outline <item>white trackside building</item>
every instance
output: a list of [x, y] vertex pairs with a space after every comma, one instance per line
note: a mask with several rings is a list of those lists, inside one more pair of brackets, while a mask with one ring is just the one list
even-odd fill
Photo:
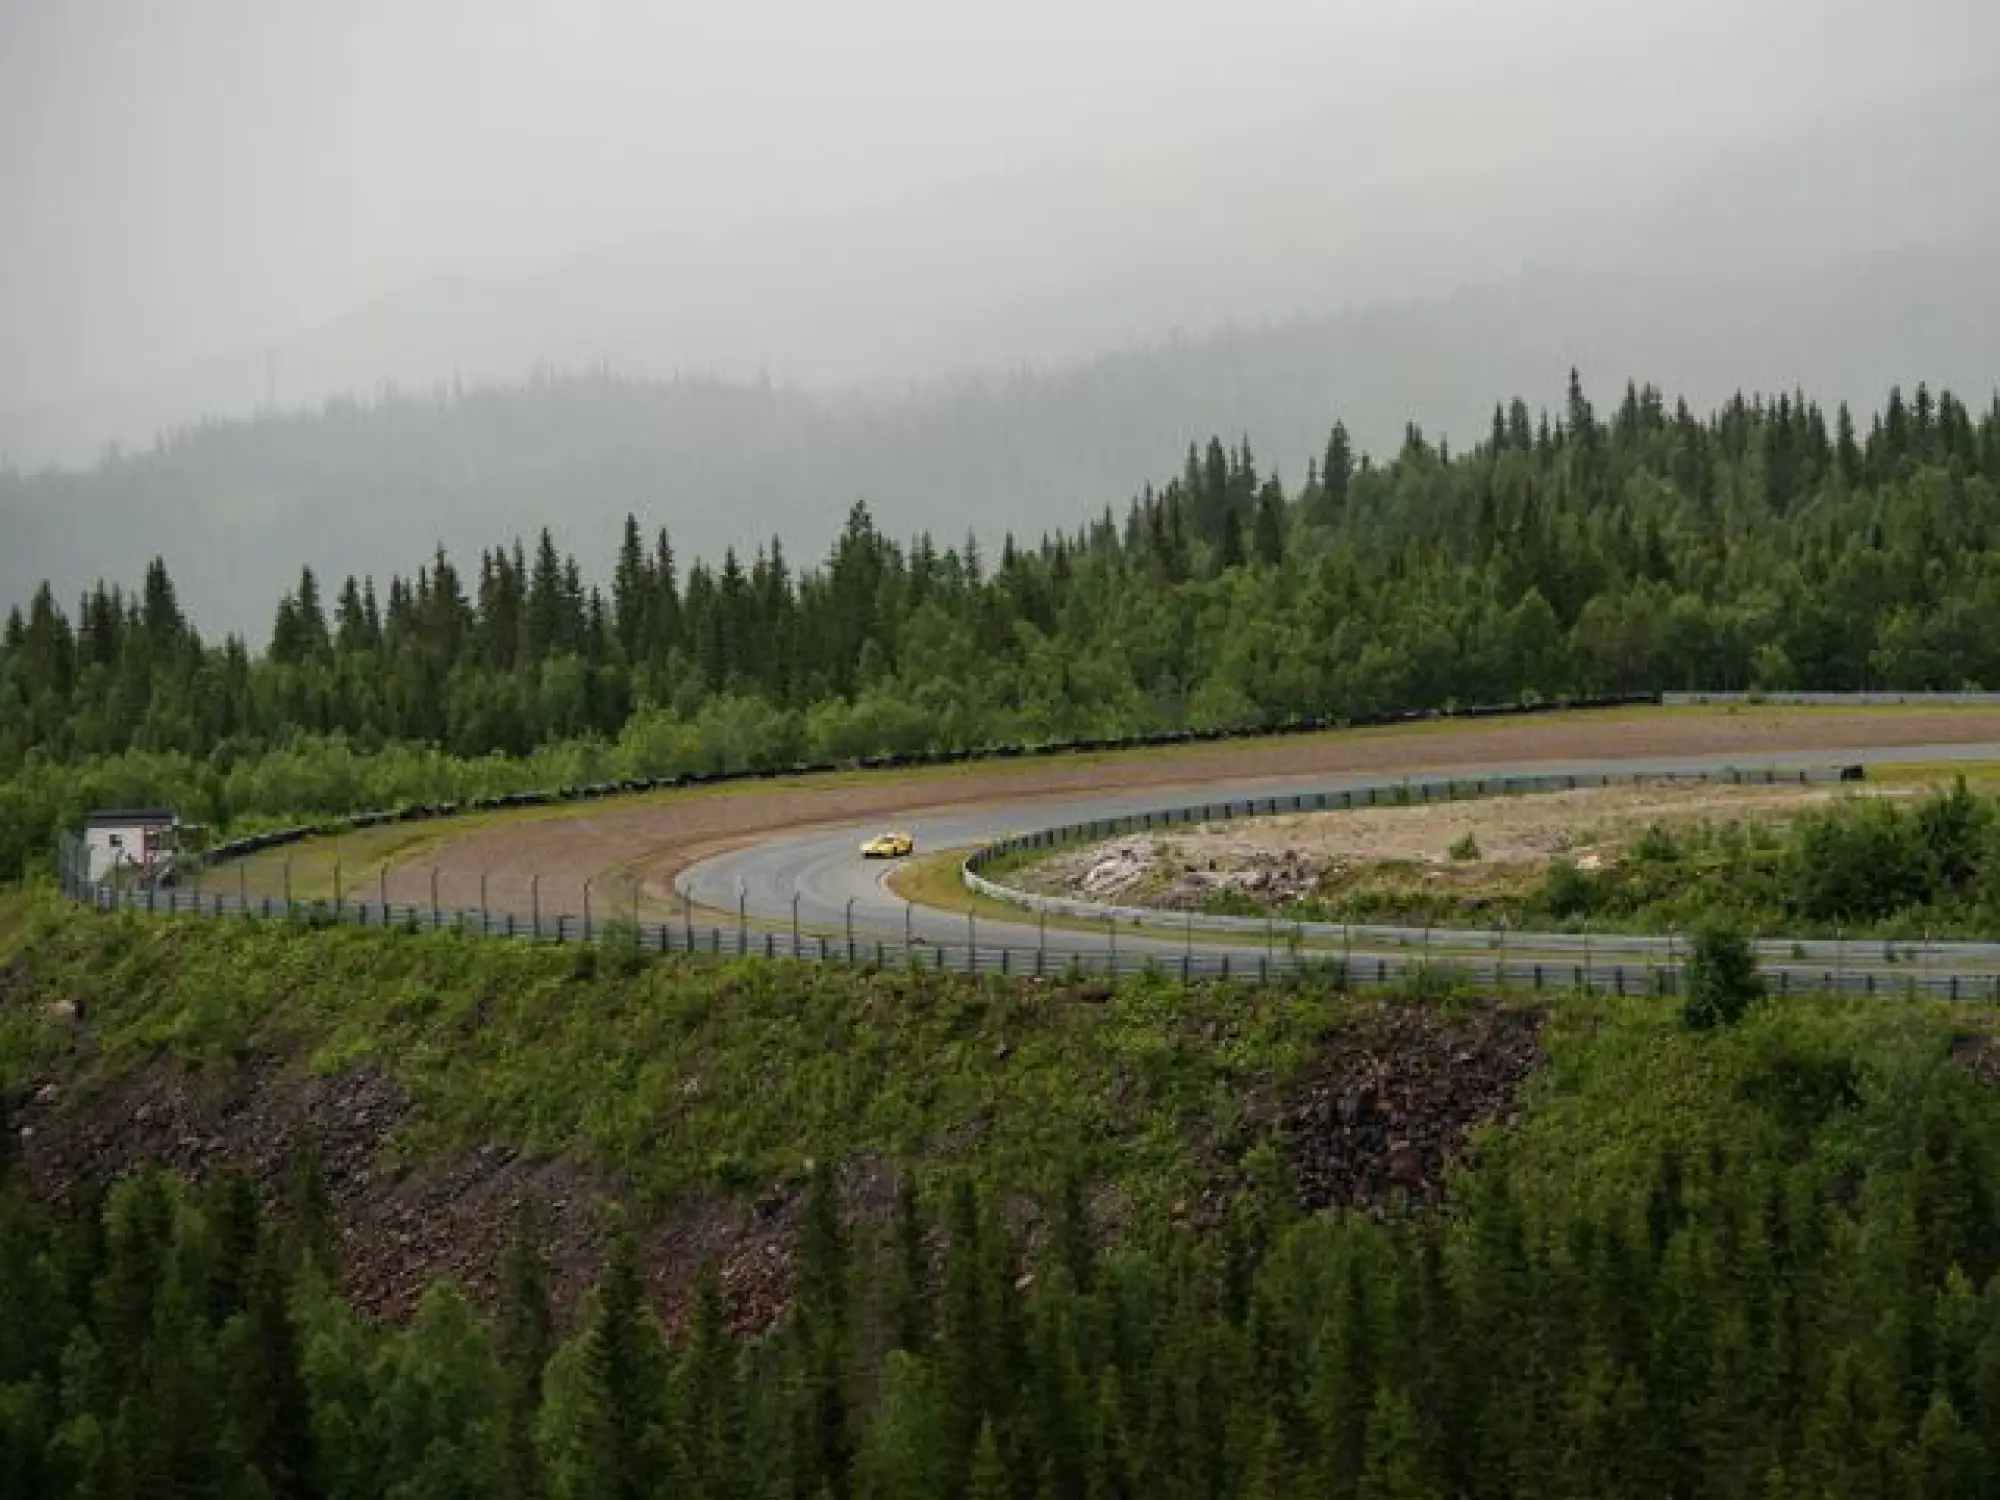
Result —
[[124, 809], [92, 813], [86, 821], [83, 843], [86, 865], [83, 877], [93, 883], [130, 880], [151, 884], [169, 872], [178, 848], [180, 821], [172, 812], [154, 809]]

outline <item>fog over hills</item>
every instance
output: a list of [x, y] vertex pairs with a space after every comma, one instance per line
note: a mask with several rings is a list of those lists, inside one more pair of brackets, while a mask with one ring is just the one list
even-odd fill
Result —
[[429, 278], [314, 330], [65, 399], [0, 410], [0, 449], [19, 467], [90, 461], [112, 440], [128, 448], [201, 416], [245, 415], [272, 392], [281, 406], [446, 380], [517, 381], [539, 366], [612, 369], [655, 379], [691, 374], [879, 392], [975, 371], [1061, 364], [1228, 328], [1489, 286], [1526, 270], [1716, 281], [1812, 272], [1880, 250], [1955, 244], [2000, 226], [2000, 201], [1972, 188], [2000, 145], [2000, 88], [1980, 86], [1789, 118], [1781, 130], [1719, 141], [1629, 128], [1552, 142], [1538, 125], [1506, 116], [1492, 135], [1422, 132], [1364, 149], [1341, 114], [1163, 159], [1064, 165], [971, 182], [878, 207], [712, 237], [677, 235], [634, 240], [513, 275]]
[[[1125, 16], [1113, 2], [1030, 4], [971, 47], [931, 14], [873, 0], [836, 25], [771, 5], [732, 12], [707, 80], [703, 39], [614, 4], [579, 31], [538, 0], [481, 13], [484, 74], [442, 82], [419, 65], [424, 48], [463, 40], [471, 12], [356, 3], [353, 35], [293, 7], [230, 3], [198, 18], [241, 53], [205, 51], [194, 21], [96, 0], [131, 23], [97, 54], [84, 20], [0, 19], [0, 172], [26, 185], [15, 236], [0, 246], [0, 605], [50, 577], [65, 595], [165, 553], [203, 627], [261, 632], [300, 561], [332, 574], [412, 568], [438, 542], [461, 554], [546, 524], [601, 564], [626, 510], [673, 531], [684, 557], [779, 536], [814, 553], [859, 496], [896, 532], [1036, 534], [1122, 502], [1212, 432], [1242, 438], [1296, 481], [1336, 415], [1379, 450], [1410, 420], [1470, 442], [1498, 397], [1555, 401], [1573, 364], [1603, 397], [1637, 377], [1706, 405], [1739, 389], [1789, 387], [1872, 406], [1892, 382], [1949, 384], [1978, 406], [1994, 387], [2000, 199], [1982, 186], [2000, 147], [1996, 17], [1971, 0], [1924, 0], [1896, 15], [1849, 0], [1703, 0], [1667, 18], [1635, 5], [1530, 0], [1506, 14], [1450, 0], [1379, 11], [1257, 0], [1234, 29], [1190, 5]], [[120, 94], [135, 125], [111, 148], [58, 82]], [[193, 146], [185, 202], [170, 196], [147, 152]], [[883, 37], [931, 47], [930, 73], [868, 50]], [[102, 204], [60, 175], [69, 156], [106, 174]], [[233, 104], [196, 98], [202, 69], [232, 69]], [[270, 105], [271, 141], [239, 128], [252, 95]], [[300, 70], [289, 103], [265, 63]]]
[[1573, 361], [1601, 401], [1613, 399], [1630, 371], [1705, 406], [1741, 390], [1793, 389], [1872, 408], [1891, 382], [1944, 384], [1978, 407], [1992, 398], [2000, 294], [1990, 273], [2000, 239], [1967, 239], [1953, 246], [1867, 257], [1805, 275], [1718, 280], [1541, 274], [1444, 298], [1247, 329], [1083, 362], [1058, 371], [973, 378], [904, 396], [815, 395], [796, 388], [690, 379], [654, 382], [589, 376], [413, 395], [194, 429], [150, 452], [81, 471], [0, 478], [0, 507], [11, 543], [0, 555], [0, 599], [19, 600], [45, 575], [69, 594], [100, 573], [132, 580], [154, 552], [165, 554], [201, 626], [264, 635], [275, 600], [303, 561], [326, 573], [412, 571], [438, 543], [463, 556], [548, 523], [591, 566], [606, 567], [624, 513], [670, 528], [683, 559], [782, 536], [795, 560], [823, 548], [852, 500], [865, 497], [891, 532], [1035, 536], [1125, 502], [1146, 479], [1170, 477], [1190, 440], [1248, 437], [1256, 454], [1297, 482], [1337, 415], [1375, 452], [1392, 451], [1407, 419], [1466, 443], [1482, 437], [1495, 398], [1514, 393], [1555, 406]]

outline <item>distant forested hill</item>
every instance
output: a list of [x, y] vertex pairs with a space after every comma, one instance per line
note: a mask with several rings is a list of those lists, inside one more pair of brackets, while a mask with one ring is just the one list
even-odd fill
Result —
[[550, 524], [590, 576], [607, 577], [622, 517], [669, 528], [685, 558], [781, 537], [796, 557], [820, 555], [852, 501], [865, 498], [885, 532], [960, 539], [971, 529], [994, 551], [1009, 531], [1025, 541], [1127, 502], [1173, 453], [1218, 432], [1296, 485], [1337, 418], [1365, 451], [1394, 451], [1409, 420], [1462, 446], [1480, 437], [1495, 392], [1558, 400], [1569, 367], [1605, 381], [1639, 369], [1704, 408], [1742, 389], [1803, 389], [1872, 408], [1892, 383], [1948, 385], [1978, 408], [1995, 387], [1991, 329], [2000, 325], [1994, 246], [1971, 240], [1954, 248], [1881, 256], [1803, 278], [1727, 283], [1706, 263], [1677, 278], [1530, 277], [1443, 301], [1286, 322], [1110, 356], [1062, 370], [953, 381], [891, 400], [711, 381], [641, 382], [591, 373], [508, 386], [407, 392], [300, 413], [203, 426], [81, 472], [0, 475], [0, 606], [24, 602], [44, 578], [69, 603], [95, 578], [134, 580], [155, 554], [167, 558], [184, 610], [203, 630], [264, 636], [277, 598], [308, 562], [324, 577], [412, 570], [440, 543], [456, 556]]
[[[1301, 479], [1288, 483], [1240, 439], [1189, 444], [1174, 476], [1123, 508], [1101, 505], [1034, 543], [894, 536], [857, 502], [829, 551], [782, 539], [702, 557], [675, 531], [629, 518], [592, 539], [616, 555], [600, 583], [544, 529], [426, 558], [412, 573], [360, 578], [294, 568], [260, 653], [191, 623], [172, 572], [156, 559], [136, 591], [93, 587], [72, 612], [48, 587], [7, 615], [0, 657], [0, 878], [22, 867], [58, 828], [95, 803], [162, 800], [196, 809], [209, 824], [567, 782], [1202, 726], [1227, 727], [1461, 702], [1666, 688], [1946, 688], [2000, 684], [2000, 400], [1976, 405], [1921, 383], [1860, 414], [1794, 393], [1729, 401], [1706, 418], [1651, 387], [1630, 386], [1600, 410], [1576, 377], [1551, 411], [1505, 401], [1471, 444], [1451, 444], [1410, 422], [1393, 453], [1374, 461], [1336, 424]], [[466, 400], [434, 417], [505, 433], [505, 398]], [[553, 391], [601, 412], [631, 387]], [[573, 532], [579, 508], [551, 499], [542, 512]]]

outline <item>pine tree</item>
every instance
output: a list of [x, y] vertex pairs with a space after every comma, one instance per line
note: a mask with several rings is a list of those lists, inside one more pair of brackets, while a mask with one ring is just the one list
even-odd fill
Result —
[[112, 1443], [119, 1462], [129, 1465], [132, 1491], [145, 1496], [192, 1497], [213, 1495], [218, 1487], [224, 1412], [213, 1344], [192, 1287], [171, 1274], [160, 1284], [153, 1328], [135, 1352], [137, 1382], [119, 1409]]
[[564, 647], [566, 614], [565, 581], [562, 564], [549, 529], [543, 528], [539, 537], [532, 572], [527, 585], [526, 612], [526, 660], [540, 662]]
[[1091, 1422], [1089, 1426], [1090, 1441], [1086, 1456], [1086, 1500], [1137, 1500], [1138, 1493], [1130, 1453], [1130, 1441], [1126, 1426], [1122, 1385], [1116, 1364], [1105, 1364], [1100, 1371]]
[[186, 624], [179, 607], [176, 592], [168, 574], [164, 559], [155, 557], [147, 567], [143, 584], [140, 626], [150, 654], [155, 661], [164, 662], [174, 657], [185, 642]]
[[744, 1411], [736, 1376], [735, 1351], [717, 1269], [712, 1262], [705, 1265], [698, 1280], [687, 1348], [683, 1356], [679, 1390], [685, 1408], [681, 1418], [688, 1494], [709, 1500], [728, 1500], [744, 1494]]
[[276, 1500], [311, 1500], [320, 1494], [311, 1411], [301, 1369], [300, 1341], [287, 1302], [287, 1277], [274, 1248], [259, 1253], [250, 1269], [243, 1309], [226, 1340], [229, 1356], [230, 1415], [240, 1442], [242, 1455]]
[[650, 659], [657, 663], [663, 663], [670, 652], [682, 644], [682, 615], [677, 566], [668, 532], [662, 527], [657, 536], [651, 571], [655, 593], [648, 609]]
[[1385, 1388], [1379, 1391], [1367, 1418], [1366, 1463], [1361, 1476], [1358, 1495], [1363, 1500], [1442, 1500], [1441, 1492], [1424, 1467], [1416, 1413], [1406, 1393]]
[[887, 1317], [891, 1346], [913, 1354], [925, 1348], [928, 1330], [924, 1233], [914, 1172], [906, 1169], [899, 1175], [891, 1262]]
[[1991, 1482], [1994, 1477], [1990, 1453], [1981, 1435], [1967, 1429], [1942, 1390], [1933, 1394], [1919, 1427], [1909, 1465], [1911, 1493], [1929, 1500], [1967, 1500], [1992, 1493]]
[[841, 1220], [838, 1187], [831, 1167], [823, 1161], [815, 1164], [809, 1177], [799, 1236], [797, 1285], [793, 1318], [805, 1385], [800, 1412], [803, 1428], [800, 1449], [808, 1477], [832, 1486], [836, 1495], [844, 1495], [853, 1448], [847, 1390], [850, 1331], [848, 1311], [848, 1240]]
[[1061, 1168], [1056, 1209], [1052, 1226], [1052, 1249], [1056, 1262], [1066, 1270], [1074, 1287], [1082, 1295], [1089, 1295], [1095, 1283], [1095, 1246], [1085, 1197], [1086, 1179], [1082, 1164], [1074, 1157], [1068, 1157]]
[[339, 1232], [324, 1176], [322, 1160], [315, 1142], [307, 1141], [295, 1147], [290, 1158], [288, 1192], [292, 1236], [297, 1256], [309, 1263], [329, 1282], [337, 1281], [340, 1265]]
[[636, 517], [628, 513], [612, 584], [612, 607], [616, 635], [623, 658], [628, 664], [642, 660], [650, 644], [652, 610], [656, 585], [647, 562]]
[[208, 1317], [219, 1326], [245, 1307], [253, 1275], [263, 1244], [262, 1208], [254, 1181], [245, 1170], [236, 1169], [223, 1172], [207, 1194], [207, 1218], [213, 1244], [213, 1259]]
[[856, 1458], [854, 1470], [854, 1493], [864, 1500], [929, 1500], [949, 1492], [941, 1459], [938, 1405], [934, 1381], [923, 1362], [904, 1350], [890, 1352], [883, 1371], [883, 1393]]
[[557, 1354], [547, 1370], [545, 1403], [538, 1422], [537, 1441], [552, 1500], [649, 1500], [661, 1490], [669, 1471], [666, 1355], [658, 1326], [646, 1304], [639, 1273], [636, 1241], [628, 1227], [616, 1232], [590, 1317], [580, 1335]]
[[1246, 559], [1244, 545], [1242, 520], [1234, 509], [1227, 509], [1222, 514], [1217, 552], [1219, 568], [1225, 571], [1243, 566]]
[[524, 1204], [501, 1264], [501, 1304], [496, 1336], [500, 1392], [498, 1414], [501, 1445], [497, 1493], [505, 1500], [533, 1500], [544, 1492], [540, 1458], [533, 1441], [535, 1418], [541, 1403], [543, 1377], [554, 1347], [554, 1323], [548, 1288], [548, 1269], [542, 1246], [542, 1215], [538, 1201], [531, 1198]]
[[494, 1494], [500, 1478], [500, 1446], [494, 1429], [500, 1384], [486, 1332], [463, 1297], [446, 1281], [427, 1290], [409, 1329], [394, 1344], [378, 1411], [389, 1494], [479, 1500]]
[[1274, 475], [1261, 489], [1257, 503], [1255, 529], [1255, 554], [1257, 562], [1263, 567], [1276, 567], [1284, 560], [1288, 527], [1286, 503], [1283, 489]]
[[973, 1453], [968, 1491], [969, 1500], [1011, 1500], [1012, 1489], [990, 1417], [982, 1423]]

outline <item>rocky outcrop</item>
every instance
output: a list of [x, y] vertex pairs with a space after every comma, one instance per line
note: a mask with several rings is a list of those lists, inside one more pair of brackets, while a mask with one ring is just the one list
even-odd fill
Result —
[[1351, 1208], [1378, 1214], [1440, 1202], [1447, 1168], [1461, 1155], [1472, 1133], [1485, 1124], [1510, 1121], [1519, 1089], [1543, 1061], [1541, 1012], [1499, 1007], [1458, 1017], [1433, 1008], [1391, 1004], [1364, 1014], [1331, 1037], [1320, 1064], [1287, 1105], [1279, 1123], [1302, 1205], [1310, 1209]]

